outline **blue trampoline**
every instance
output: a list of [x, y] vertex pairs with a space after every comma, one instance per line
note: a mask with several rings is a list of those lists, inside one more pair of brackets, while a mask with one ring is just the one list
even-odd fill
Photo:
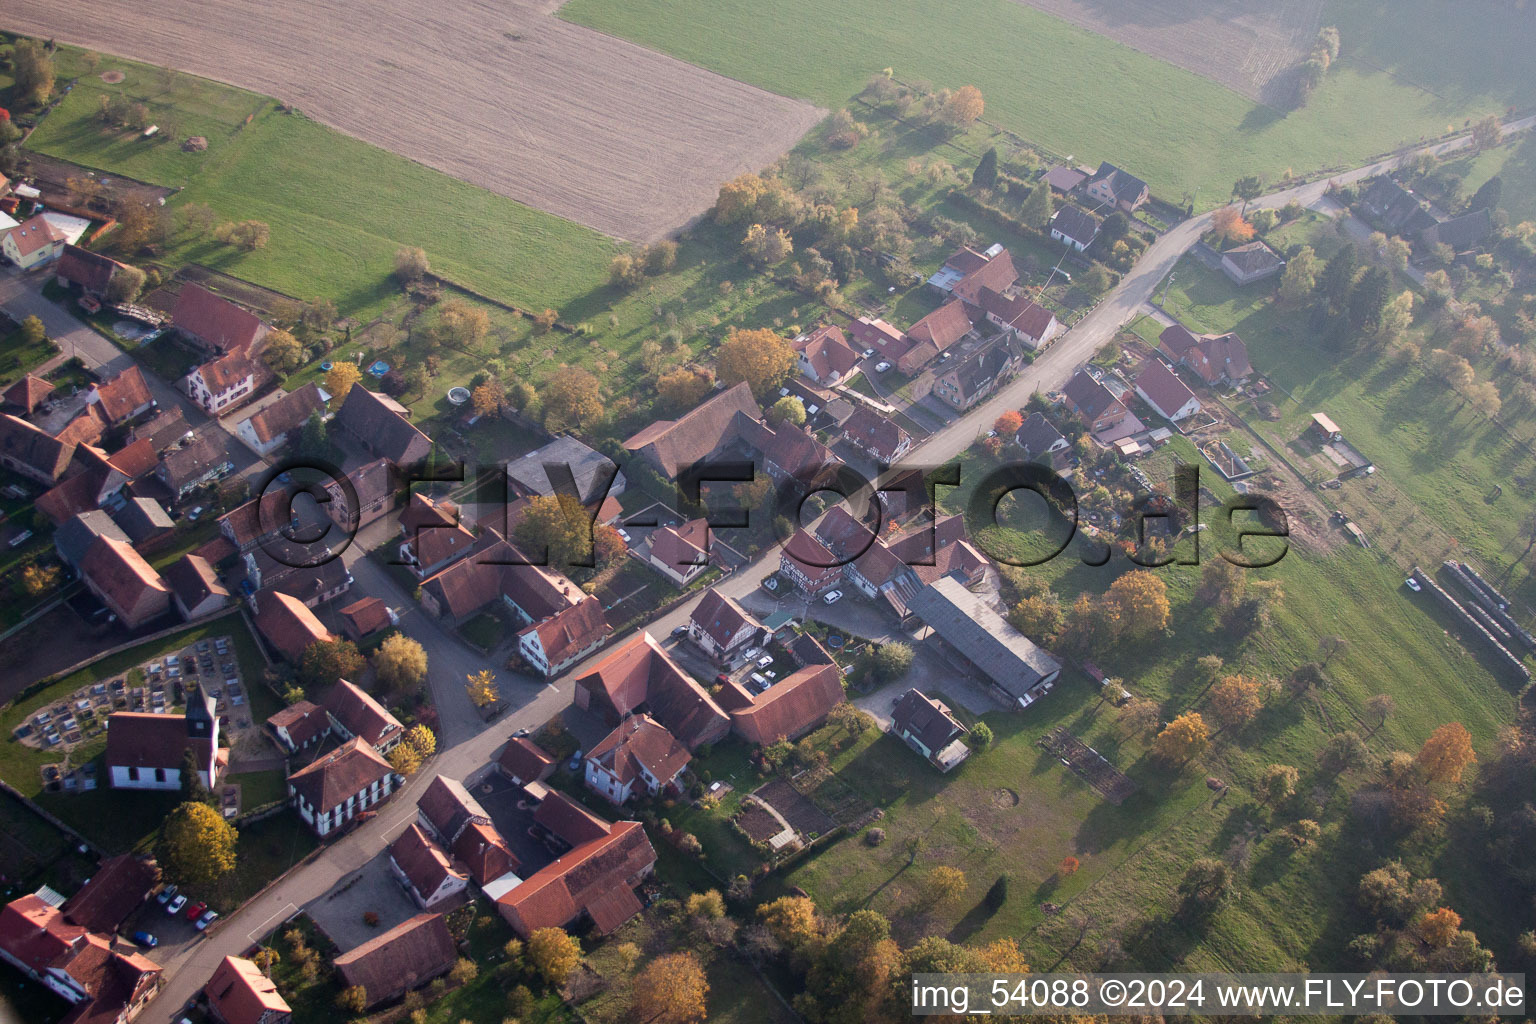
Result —
[[378, 360], [368, 367], [368, 373], [376, 377], [382, 377], [388, 373], [390, 369], [390, 365], [382, 360]]
[[329, 361], [321, 362], [320, 369], [324, 372], [329, 372], [333, 367], [333, 363]]

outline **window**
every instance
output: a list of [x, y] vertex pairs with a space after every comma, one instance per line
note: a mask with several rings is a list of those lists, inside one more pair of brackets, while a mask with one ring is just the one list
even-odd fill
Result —
[[155, 768], [155, 783], [164, 783], [166, 780], [166, 770], [162, 768]]
[[135, 767], [129, 767], [127, 770], [127, 776], [129, 781], [134, 782], [140, 781], [139, 769]]

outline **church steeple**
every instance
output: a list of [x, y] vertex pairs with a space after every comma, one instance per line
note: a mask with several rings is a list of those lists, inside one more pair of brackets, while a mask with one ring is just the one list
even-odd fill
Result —
[[200, 684], [194, 683], [187, 688], [187, 703], [185, 717], [188, 737], [213, 739], [215, 735], [215, 700], [202, 691]]

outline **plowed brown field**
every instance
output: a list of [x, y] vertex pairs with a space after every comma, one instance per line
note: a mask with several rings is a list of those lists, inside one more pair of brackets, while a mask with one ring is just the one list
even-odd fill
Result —
[[327, 125], [485, 188], [619, 237], [649, 241], [709, 207], [722, 180], [774, 161], [823, 115], [816, 107], [763, 91], [624, 41], [553, 18], [556, 0], [436, 0], [92, 0], [88, 3], [9, 0], [0, 16], [6, 28], [178, 69], [277, 97]]
[[1257, 4], [1251, 0], [1018, 0], [1025, 4], [1218, 82], [1251, 99], [1285, 108], [1294, 97], [1294, 67], [1310, 51], [1321, 23], [1323, 0], [1274, 0]]

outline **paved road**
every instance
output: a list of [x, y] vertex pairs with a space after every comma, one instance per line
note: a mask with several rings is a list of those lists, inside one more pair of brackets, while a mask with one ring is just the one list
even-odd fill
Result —
[[[444, 750], [382, 808], [378, 817], [329, 847], [320, 858], [289, 874], [264, 894], [227, 918], [201, 943], [165, 964], [166, 984], [143, 1020], [174, 1022], [183, 1006], [200, 988], [224, 956], [237, 955], [296, 911], [362, 869], [415, 812], [415, 798], [436, 774], [461, 780], [487, 762], [516, 728], [534, 729], [569, 706], [579, 666], [548, 685], [513, 683], [502, 694], [514, 707], [489, 729], [466, 715], [462, 679], [470, 664], [482, 668], [484, 663], [465, 656], [466, 648], [414, 607], [406, 616], [409, 631], [431, 645], [432, 688], [444, 720]], [[1154, 243], [1106, 300], [993, 399], [934, 436], [921, 450], [923, 461], [943, 462], [968, 447], [1002, 411], [1020, 407], [1035, 390], [1057, 388], [1139, 311], [1163, 277], [1209, 225], [1209, 214], [1184, 222]], [[754, 591], [765, 572], [779, 563], [777, 545], [720, 582], [715, 589], [740, 600]], [[355, 554], [351, 563], [359, 590], [397, 605], [402, 592], [375, 567]], [[1277, 208], [1293, 200], [1308, 206], [1325, 192], [1325, 181], [1275, 193], [1249, 204], [1259, 208]], [[698, 597], [651, 621], [646, 628], [659, 639], [687, 622]], [[1346, 184], [1379, 174], [1397, 164], [1396, 158], [1333, 177]], [[1452, 152], [1469, 144], [1464, 138], [1426, 148], [1438, 153]], [[1506, 133], [1536, 126], [1535, 116], [1506, 127]], [[0, 305], [8, 301], [0, 291]]]

